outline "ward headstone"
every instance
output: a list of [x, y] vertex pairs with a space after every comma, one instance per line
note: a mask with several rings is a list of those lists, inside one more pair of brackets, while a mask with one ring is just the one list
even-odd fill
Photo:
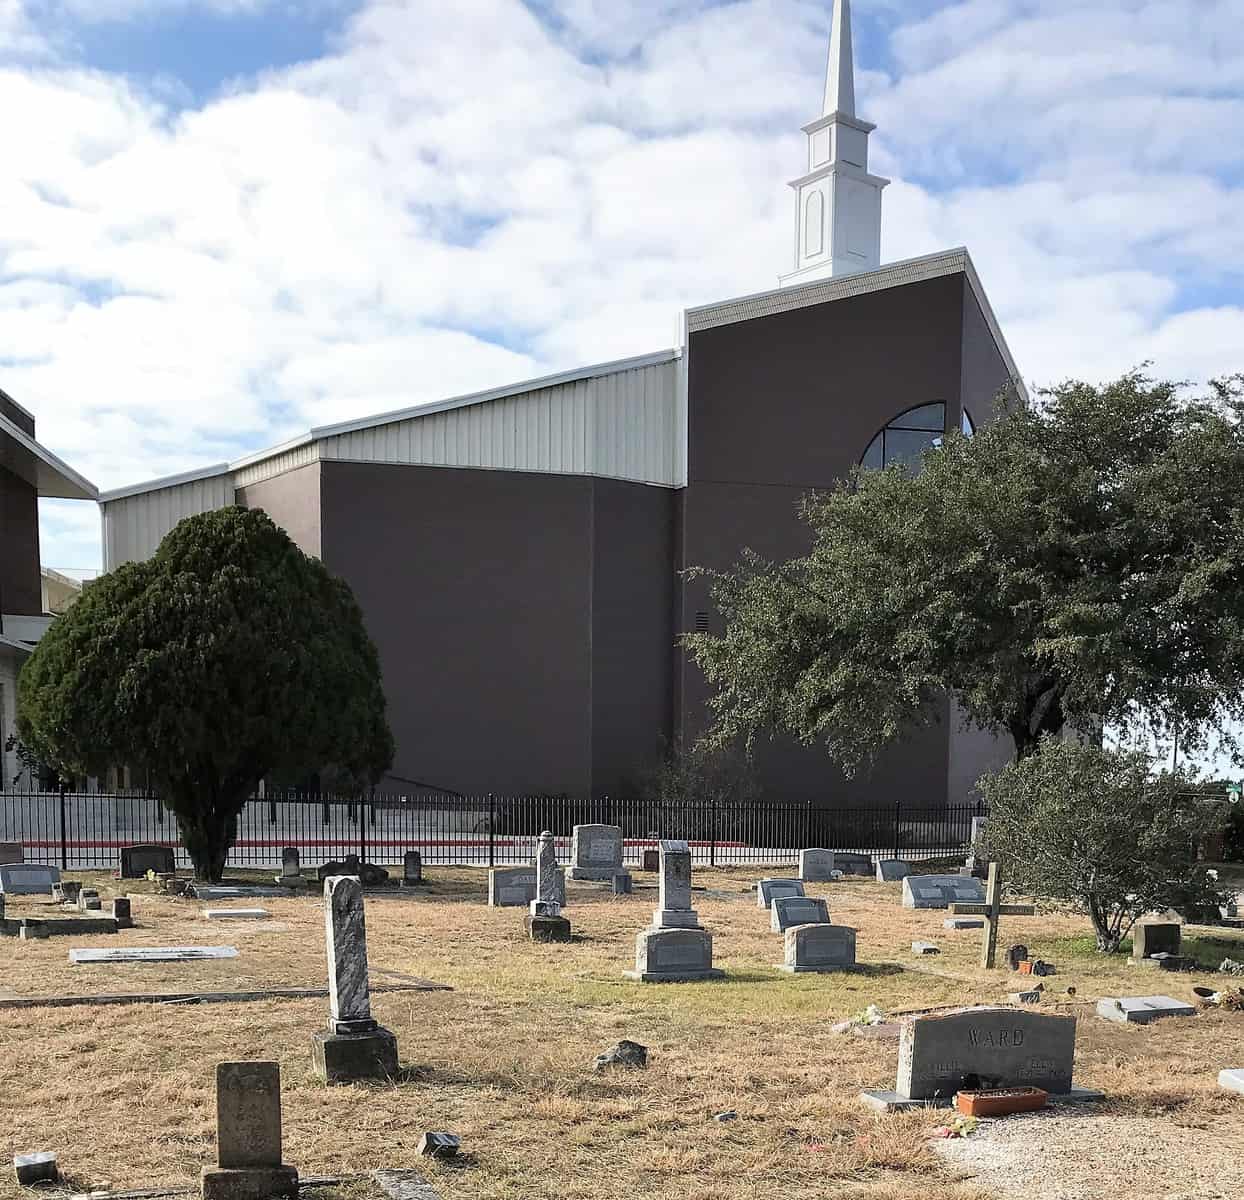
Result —
[[159, 873], [175, 872], [176, 868], [174, 851], [171, 847], [152, 844], [121, 847], [119, 876], [124, 879], [137, 879], [146, 878], [148, 872]]
[[363, 886], [355, 876], [337, 876], [325, 880], [325, 921], [330, 1009], [327, 1030], [314, 1034], [312, 1049], [313, 1066], [318, 1076], [328, 1084], [346, 1083], [362, 1079], [395, 1078], [399, 1069], [396, 1036], [379, 1025], [371, 1015]]
[[58, 868], [37, 864], [20, 863], [0, 866], [0, 892], [10, 896], [15, 895], [52, 895], [53, 885], [60, 883], [60, 872]]
[[762, 909], [768, 909], [775, 898], [803, 897], [805, 892], [802, 880], [787, 878], [771, 878], [759, 880], [756, 887], [757, 897], [757, 906]]
[[643, 982], [670, 982], [706, 980], [720, 977], [725, 973], [712, 966], [712, 934], [698, 925], [698, 915], [691, 906], [691, 857], [689, 843], [681, 840], [662, 840], [660, 846], [659, 907], [654, 911], [653, 926], [637, 934], [635, 971], [625, 972], [626, 977]]
[[886, 1110], [929, 1104], [948, 1104], [959, 1090], [1037, 1087], [1058, 1098], [1097, 1099], [1101, 1095], [1073, 1085], [1076, 1018], [1070, 1015], [1041, 1013], [1024, 1009], [984, 1006], [912, 1017], [901, 1022], [897, 1083], [893, 1092], [864, 1092], [861, 1098], [871, 1106]]
[[527, 907], [536, 897], [536, 868], [524, 866], [522, 867], [494, 868], [489, 870], [488, 879], [488, 905], [494, 907]]
[[911, 874], [911, 865], [900, 859], [883, 859], [876, 862], [876, 882], [900, 882]]
[[558, 885], [562, 875], [558, 864], [555, 840], [551, 831], [544, 831], [540, 836], [537, 853], [536, 870], [536, 894], [529, 906], [529, 912], [526, 918], [526, 927], [531, 939], [542, 942], [567, 942], [571, 940], [571, 924], [562, 911], [564, 900], [564, 884]]
[[830, 920], [827, 903], [824, 899], [805, 897], [775, 897], [770, 907], [771, 931], [784, 933], [788, 929], [795, 926], [821, 923], [828, 924]]
[[229, 1062], [217, 1064], [217, 1167], [203, 1169], [201, 1180], [202, 1200], [258, 1200], [267, 1196], [297, 1200], [299, 1188], [298, 1171], [282, 1164], [282, 1139], [279, 1065], [275, 1062]]
[[856, 964], [856, 930], [823, 922], [789, 927], [784, 932], [785, 960], [777, 969], [790, 973], [827, 973], [853, 969]]
[[570, 878], [578, 880], [611, 881], [614, 875], [622, 871], [623, 861], [623, 836], [621, 827], [599, 824], [585, 824], [573, 826], [572, 838]]
[[828, 882], [834, 878], [835, 860], [834, 851], [822, 848], [801, 849], [799, 856], [799, 877], [805, 882]]

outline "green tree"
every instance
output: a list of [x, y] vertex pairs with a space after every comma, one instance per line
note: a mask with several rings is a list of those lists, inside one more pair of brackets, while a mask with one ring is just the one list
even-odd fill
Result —
[[1210, 791], [1175, 773], [1154, 774], [1145, 754], [1115, 752], [1074, 740], [1046, 739], [1035, 753], [980, 781], [981, 790], [989, 805], [989, 817], [980, 839], [979, 852], [1000, 864], [1004, 878], [1021, 893], [1070, 903], [1091, 918], [1099, 951], [1114, 954], [1141, 915], [1170, 906], [1186, 912], [1222, 903], [1222, 896], [1197, 852], [1206, 838], [1222, 829], [1228, 813], [1224, 791]]
[[688, 634], [685, 645], [716, 689], [711, 737], [722, 744], [768, 729], [824, 746], [843, 769], [852, 774], [912, 727], [934, 720], [951, 692], [973, 725], [1013, 739], [1017, 758], [1033, 752], [1042, 737], [1072, 727], [1145, 726], [1191, 751], [1212, 737], [1232, 747], [1231, 725], [1244, 709], [1244, 375], [1215, 383], [1207, 397], [1183, 399], [1180, 387], [1136, 371], [1105, 387], [1069, 382], [1041, 394], [1040, 405], [1005, 404], [972, 439], [954, 433], [924, 456], [920, 470], [857, 471], [832, 492], [809, 496], [802, 507], [812, 546], [806, 557], [775, 565], [749, 553], [734, 570], [712, 575], [713, 596], [726, 624], [724, 635]]
[[377, 655], [349, 587], [300, 550], [263, 512], [229, 508], [185, 519], [168, 534], [152, 559], [123, 566], [92, 583], [73, 607], [53, 624], [21, 671], [18, 683], [18, 733], [32, 752], [63, 775], [100, 774], [120, 763], [144, 773], [179, 819], [183, 840], [200, 880], [219, 880], [236, 835], [238, 813], [268, 772], [309, 772], [328, 767], [372, 783], [391, 765], [393, 752]]

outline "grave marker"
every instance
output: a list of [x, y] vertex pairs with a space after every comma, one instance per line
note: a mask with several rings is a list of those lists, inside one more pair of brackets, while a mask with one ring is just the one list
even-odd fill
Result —
[[981, 966], [985, 969], [993, 969], [995, 965], [999, 922], [1000, 916], [1034, 916], [1037, 910], [1031, 905], [1005, 905], [1001, 904], [1002, 884], [997, 863], [990, 863], [988, 870], [988, 877], [985, 904], [955, 903], [949, 907], [955, 915], [983, 915], [987, 921], [982, 947]]
[[297, 1200], [299, 1187], [297, 1171], [282, 1164], [282, 1143], [279, 1064], [272, 1062], [229, 1062], [217, 1064], [217, 1168], [204, 1168], [201, 1179], [202, 1200], [266, 1200], [267, 1196]]
[[571, 856], [572, 864], [569, 871], [570, 878], [577, 880], [611, 881], [614, 875], [622, 871], [623, 861], [623, 836], [621, 827], [599, 824], [585, 824], [573, 826]]
[[660, 841], [659, 903], [653, 914], [653, 928], [699, 928], [698, 914], [691, 904], [691, 857], [689, 845], [685, 840], [668, 839]]
[[1182, 928], [1177, 922], [1143, 921], [1133, 927], [1133, 961], [1140, 961], [1161, 953], [1175, 955], [1181, 954]]
[[1149, 1024], [1165, 1017], [1188, 1017], [1196, 1015], [1196, 1008], [1168, 996], [1159, 995], [1137, 997], [1103, 998], [1097, 1004], [1097, 1015], [1113, 1022], [1128, 1024]]
[[827, 903], [824, 899], [804, 897], [774, 897], [770, 907], [771, 931], [784, 933], [788, 929], [795, 926], [815, 924], [828, 924], [830, 920]]
[[712, 967], [712, 935], [698, 924], [698, 915], [691, 906], [691, 857], [688, 842], [679, 840], [662, 840], [660, 844], [660, 869], [659, 906], [653, 913], [653, 926], [636, 934], [636, 970], [623, 973], [628, 978], [643, 982], [669, 982], [707, 980], [722, 977], [725, 973]]
[[536, 896], [530, 903], [526, 926], [531, 939], [543, 942], [567, 942], [571, 940], [571, 924], [562, 914], [564, 899], [564, 883], [558, 866], [555, 839], [551, 832], [546, 830], [540, 836], [536, 866]]
[[1218, 1084], [1222, 1089], [1244, 1094], [1244, 1069], [1224, 1069], [1219, 1073]]
[[361, 881], [355, 876], [337, 876], [325, 880], [325, 921], [330, 1009], [327, 1032], [317, 1032], [312, 1039], [312, 1062], [318, 1076], [329, 1085], [373, 1078], [394, 1078], [398, 1071], [396, 1035], [378, 1025], [371, 1015], [363, 889]]
[[131, 908], [131, 901], [129, 897], [117, 897], [112, 900], [112, 917], [118, 928], [132, 928], [133, 924]]
[[837, 851], [835, 855], [835, 867], [846, 875], [873, 877], [875, 872], [874, 863], [871, 855], [855, 852], [845, 852]]
[[833, 877], [832, 873], [835, 869], [835, 857], [833, 851], [822, 848], [812, 848], [799, 851], [799, 877], [805, 882], [829, 882]]
[[18, 863], [0, 866], [0, 892], [9, 895], [51, 895], [53, 886], [60, 882], [60, 872], [57, 868], [36, 864]]
[[495, 868], [489, 870], [488, 881], [488, 905], [494, 907], [527, 907], [536, 897], [536, 872], [535, 867], [525, 867]]
[[160, 845], [148, 844], [122, 847], [120, 853], [119, 877], [125, 879], [137, 879], [146, 878], [148, 872], [160, 873], [175, 872], [176, 868], [174, 851], [171, 847]]
[[789, 973], [828, 973], [853, 969], [856, 964], [856, 931], [851, 928], [824, 923], [815, 923], [788, 927], [784, 933], [785, 962], [777, 965], [779, 970]]
[[404, 853], [402, 886], [406, 887], [419, 886], [423, 884], [421, 851], [415, 850], [409, 850]]
[[862, 1101], [884, 1111], [929, 1104], [948, 1105], [958, 1091], [1036, 1086], [1061, 1099], [1100, 1099], [1102, 1095], [1073, 1085], [1076, 1020], [1075, 1016], [1046, 1014], [1023, 1009], [983, 1006], [908, 1018], [901, 1025], [897, 1081], [894, 1092], [863, 1092]]
[[758, 881], [756, 888], [758, 908], [768, 909], [775, 898], [804, 897], [805, 892], [802, 880], [790, 878], [769, 878]]
[[24, 863], [24, 848], [20, 843], [10, 842], [0, 842], [0, 865], [7, 865]]
[[275, 883], [286, 888], [302, 888], [308, 885], [302, 874], [299, 848], [293, 847], [285, 847], [282, 851], [281, 874], [275, 877]]
[[260, 920], [268, 918], [270, 914], [267, 910], [260, 908], [240, 908], [236, 909], [205, 909], [203, 915], [207, 920]]
[[909, 875], [902, 880], [902, 906], [911, 909], [946, 909], [956, 902], [983, 903], [986, 898], [985, 890], [980, 881], [972, 878], [955, 875]]
[[901, 881], [911, 874], [911, 867], [906, 861], [895, 859], [883, 859], [876, 862], [876, 882], [897, 882]]
[[642, 853], [642, 869], [646, 872], [656, 873], [660, 868], [660, 857], [658, 849], [645, 849]]
[[94, 948], [73, 949], [69, 951], [69, 961], [76, 965], [112, 963], [176, 962], [230, 959], [238, 957], [238, 949], [230, 946], [212, 946], [208, 947], [126, 947], [102, 949]]

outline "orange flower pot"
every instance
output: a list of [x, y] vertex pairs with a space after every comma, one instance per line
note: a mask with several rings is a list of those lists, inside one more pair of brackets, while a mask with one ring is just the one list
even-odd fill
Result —
[[1033, 962], [1029, 960], [1023, 960], [1018, 963], [1018, 973], [1025, 975], [1033, 975]]
[[997, 1117], [1039, 1110], [1044, 1107], [1048, 1099], [1048, 1092], [1034, 1087], [1016, 1088], [960, 1092], [956, 1094], [956, 1108], [962, 1115], [973, 1117]]

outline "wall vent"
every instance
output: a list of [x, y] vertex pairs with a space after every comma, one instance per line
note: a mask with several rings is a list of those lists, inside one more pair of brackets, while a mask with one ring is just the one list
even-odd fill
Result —
[[709, 632], [709, 613], [702, 610], [696, 611], [694, 619], [694, 630], [697, 632]]

